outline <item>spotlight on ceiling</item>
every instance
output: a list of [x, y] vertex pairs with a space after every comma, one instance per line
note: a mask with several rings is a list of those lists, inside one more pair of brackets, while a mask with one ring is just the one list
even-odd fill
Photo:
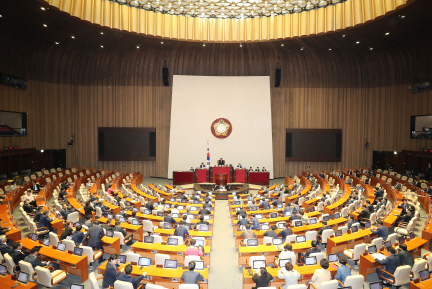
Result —
[[41, 7], [41, 10], [45, 11], [45, 7]]
[[386, 36], [390, 34], [391, 33], [387, 32], [385, 34]]
[[356, 44], [359, 44], [360, 42], [361, 41], [357, 41]]

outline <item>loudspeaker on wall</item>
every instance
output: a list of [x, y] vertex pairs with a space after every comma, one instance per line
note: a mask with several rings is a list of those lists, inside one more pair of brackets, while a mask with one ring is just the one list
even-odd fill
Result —
[[275, 72], [275, 87], [279, 87], [280, 86], [281, 78], [281, 69], [276, 69]]

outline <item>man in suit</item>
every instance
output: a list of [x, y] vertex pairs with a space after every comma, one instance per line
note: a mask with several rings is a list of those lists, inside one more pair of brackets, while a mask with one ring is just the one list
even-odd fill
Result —
[[165, 212], [164, 221], [165, 222], [172, 224], [176, 223], [175, 219], [172, 217], [172, 213], [171, 210], [168, 210]]
[[317, 241], [313, 240], [311, 243], [311, 249], [309, 249], [305, 252], [304, 256], [307, 257], [309, 257], [310, 254], [315, 253], [319, 253], [322, 251], [318, 248], [318, 244]]
[[402, 203], [398, 205], [399, 206], [397, 207], [402, 209], [402, 211], [400, 215], [402, 216], [406, 214], [407, 214], [409, 206], [408, 201], [408, 200], [404, 198], [403, 200], [402, 198]]
[[202, 225], [207, 225], [208, 227], [209, 223], [208, 221], [204, 221], [204, 216], [202, 215], [200, 215], [199, 220], [201, 220], [196, 223], [195, 224], [195, 228], [197, 228], [197, 226]]
[[[138, 277], [135, 278], [129, 275], [131, 274], [133, 268], [131, 264], [127, 264], [124, 269], [124, 273], [120, 274], [117, 278], [117, 280], [131, 283], [132, 284], [134, 289], [137, 289], [140, 282], [147, 274], [147, 272], [143, 272], [143, 274]], [[145, 289], [145, 284], [144, 287]]]
[[32, 191], [37, 193], [38, 192], [41, 190], [39, 183], [33, 182], [31, 187]]
[[23, 210], [27, 213], [31, 213], [30, 214], [34, 213], [34, 212], [36, 208], [30, 205], [30, 201], [29, 200], [25, 200], [25, 202], [23, 206]]
[[261, 207], [265, 210], [270, 209], [270, 205], [268, 199], [263, 199], [263, 201], [260, 206], [263, 206]]
[[[385, 249], [387, 249], [388, 257], [382, 260], [377, 259], [375, 258], [376, 262], [382, 265], [385, 265], [384, 270], [390, 274], [394, 274], [395, 271], [398, 266], [400, 266], [400, 259], [399, 257], [395, 255], [396, 251], [393, 247], [389, 247]], [[382, 278], [379, 274], [383, 269], [377, 267], [376, 272], [380, 280], [382, 280], [385, 285], [390, 286], [390, 283], [389, 283]], [[381, 273], [384, 277], [388, 278], [392, 277], [387, 274], [383, 272]]]
[[253, 172], [253, 168], [251, 166], [248, 171], [249, 172]]
[[13, 249], [12, 247], [7, 244], [7, 240], [6, 235], [0, 235], [0, 252], [4, 257], [4, 254], [9, 253], [9, 254], [12, 253]]
[[207, 167], [205, 165], [203, 161], [200, 166], [201, 170], [202, 169]]
[[239, 207], [241, 208], [236, 212], [236, 215], [241, 215], [246, 214], [246, 211], [245, 211], [243, 206]]
[[182, 226], [184, 225], [184, 222], [180, 220], [179, 225], [175, 230], [174, 232], [174, 236], [178, 236], [183, 237], [183, 240], [186, 240], [186, 236], [190, 235], [186, 227]]
[[38, 228], [45, 227], [50, 231], [48, 232], [53, 232], [54, 230], [50, 222], [54, 220], [54, 218], [49, 218], [49, 211], [47, 210], [45, 210], [40, 218], [38, 226], [37, 226]]
[[218, 159], [218, 166], [224, 166], [225, 164], [225, 162], [221, 157], [219, 161]]
[[396, 256], [398, 256], [400, 260], [401, 265], [408, 265], [412, 268], [414, 264], [414, 259], [410, 252], [407, 249], [407, 245], [405, 244], [400, 244], [399, 247], [398, 253], [396, 253]]
[[[36, 246], [32, 248], [29, 255], [24, 258], [24, 261], [29, 263], [32, 265], [33, 269], [38, 266], [43, 267], [47, 266], [49, 263], [47, 262], [42, 262], [38, 257], [39, 250], [41, 249], [41, 246]], [[58, 270], [59, 269], [59, 265], [55, 263], [51, 263], [53, 264], [50, 264], [55, 270]]]
[[359, 214], [358, 220], [360, 223], [362, 219], [369, 219], [370, 217], [370, 213], [365, 203], [362, 207], [363, 207], [363, 209]]
[[[147, 208], [151, 213], [154, 208], [153, 203], [150, 199], [145, 205], [146, 209]], [[181, 197], [185, 195], [183, 195], [179, 197], [181, 198], [179, 199], [183, 198]]]
[[19, 261], [24, 260], [24, 259], [26, 256], [22, 251], [23, 246], [20, 242], [16, 242], [13, 246], [13, 252], [12, 252], [9, 254], [10, 256], [13, 260], [16, 266], [17, 264], [18, 266]]
[[243, 168], [242, 167], [242, 166], [239, 162], [236, 168], [239, 169]]
[[252, 218], [252, 230], [259, 229], [260, 229], [260, 226], [259, 221], [255, 214], [253, 213], [251, 214]]
[[254, 230], [251, 230], [251, 226], [250, 224], [246, 224], [246, 230], [245, 230], [241, 233], [240, 237], [243, 237], [245, 239], [252, 239], [256, 238], [256, 236], [254, 232]]
[[278, 237], [278, 233], [276, 232], [277, 228], [277, 226], [276, 225], [272, 225], [271, 228], [271, 230], [269, 230], [263, 234], [265, 235], [263, 236], [273, 237], [271, 238], [276, 238]]
[[372, 204], [371, 204], [369, 200], [366, 200], [367, 207], [370, 213], [370, 214], [374, 213], [374, 208]]
[[76, 246], [78, 246], [83, 242], [84, 234], [81, 230], [82, 230], [82, 226], [80, 225], [78, 225], [73, 233], [72, 237], [72, 241], [74, 241]]
[[184, 271], [182, 274], [180, 279], [184, 281], [185, 284], [198, 284], [198, 281], [202, 282], [204, 281], [204, 277], [200, 274], [202, 273], [196, 272], [194, 270], [196, 265], [195, 261], [190, 261], [188, 267], [189, 267], [189, 271]]
[[248, 224], [249, 224], [249, 219], [248, 221], [247, 216], [246, 214], [242, 214], [241, 216], [240, 214], [240, 218], [237, 223], [240, 226], [244, 226]]
[[100, 225], [99, 227], [99, 222], [100, 221], [96, 220], [91, 228], [89, 228], [88, 232], [84, 235], [82, 243], [86, 242], [87, 237], [89, 238], [87, 244], [90, 247], [94, 249], [92, 250], [97, 250], [101, 249], [103, 252], [103, 247], [101, 239], [104, 237], [104, 233], [103, 229]]
[[371, 229], [371, 232], [375, 234], [377, 234], [377, 238], [382, 238], [384, 242], [385, 241], [386, 241], [389, 234], [388, 228], [385, 226], [384, 226], [382, 221], [377, 221], [377, 224], [380, 226], [376, 229], [378, 230]]
[[404, 215], [401, 214], [397, 219], [394, 225], [396, 227], [402, 222], [407, 223], [411, 222], [410, 221], [414, 216], [414, 211], [415, 211], [414, 207], [408, 207], [408, 213]]
[[202, 207], [199, 211], [198, 214], [201, 215], [210, 215], [211, 213], [212, 212], [208, 209], [207, 209], [205, 205], [202, 205]]
[[288, 223], [284, 223], [284, 229], [279, 232], [278, 236], [281, 236], [283, 242], [285, 242], [286, 237], [292, 235], [293, 233], [291, 228], [290, 228]]
[[38, 223], [39, 222], [42, 215], [43, 210], [43, 206], [39, 206], [38, 209], [35, 214], [33, 221], [36, 223]]
[[124, 238], [127, 234], [127, 233], [126, 229], [125, 229], [120, 226], [121, 222], [120, 221], [116, 221], [115, 224], [115, 228], [114, 226], [113, 231], [121, 232]]
[[296, 211], [292, 211], [292, 214], [290, 218], [289, 219], [291, 223], [292, 224], [293, 224], [295, 220], [301, 220], [301, 216], [297, 214], [299, 213]]
[[114, 283], [119, 275], [123, 273], [117, 272], [117, 268], [119, 265], [118, 254], [112, 254], [109, 258], [106, 267], [103, 279], [103, 283], [102, 286], [103, 288], [114, 287]]
[[75, 210], [74, 210], [70, 207], [69, 207], [64, 203], [60, 212], [60, 213], [62, 216], [64, 220], [66, 220], [68, 215], [71, 213], [75, 212]]

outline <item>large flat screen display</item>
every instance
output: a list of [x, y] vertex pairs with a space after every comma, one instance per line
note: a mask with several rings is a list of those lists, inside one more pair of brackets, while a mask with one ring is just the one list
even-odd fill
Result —
[[318, 162], [341, 162], [342, 148], [342, 129], [287, 129], [286, 134], [286, 161], [297, 161], [301, 162], [305, 161]]
[[152, 161], [156, 160], [156, 128], [138, 128], [116, 127], [100, 127], [98, 130], [98, 147], [99, 161]]

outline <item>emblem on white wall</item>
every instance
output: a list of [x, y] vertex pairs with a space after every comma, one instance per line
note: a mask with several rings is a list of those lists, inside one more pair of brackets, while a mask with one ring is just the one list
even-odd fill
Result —
[[211, 130], [213, 135], [217, 138], [226, 138], [231, 134], [232, 130], [232, 125], [229, 120], [228, 120], [224, 118], [219, 118], [215, 120], [214, 120], [211, 126]]

